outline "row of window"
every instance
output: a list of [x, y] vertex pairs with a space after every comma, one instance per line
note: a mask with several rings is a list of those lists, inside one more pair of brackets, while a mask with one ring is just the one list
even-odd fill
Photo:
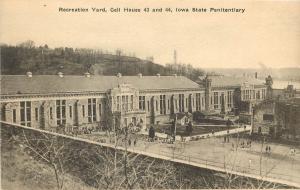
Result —
[[[211, 98], [211, 104], [215, 105], [214, 106], [214, 109], [219, 109], [219, 106], [225, 105], [225, 96], [224, 92], [221, 92], [219, 96], [219, 92], [215, 92], [214, 91], [213, 98]], [[227, 107], [232, 108], [233, 106], [233, 91], [227, 91]]]
[[117, 111], [128, 111], [133, 110], [134, 105], [133, 107], [134, 102], [133, 99], [133, 95], [125, 95], [121, 96], [117, 96], [116, 99], [116, 107]]
[[[184, 112], [185, 110], [185, 108], [187, 108], [191, 107], [191, 105], [195, 106], [195, 102], [193, 98], [189, 97], [185, 98], [184, 94], [179, 94], [179, 99], [177, 100], [176, 98], [174, 101], [173, 109], [179, 110], [179, 112]], [[171, 106], [170, 99], [166, 100], [166, 95], [160, 95], [159, 97], [159, 101], [155, 101], [154, 104], [156, 111], [159, 111], [161, 115], [162, 114], [166, 114], [166, 111], [171, 109]], [[201, 110], [201, 107], [204, 107], [204, 96], [201, 97], [200, 93], [196, 93], [196, 109], [197, 111]], [[139, 109], [142, 110], [146, 110], [146, 103], [145, 96], [139, 96]], [[148, 99], [147, 104], [147, 111], [150, 112], [150, 102]]]
[[[20, 102], [20, 124], [23, 125], [27, 126], [31, 126], [31, 102], [29, 101], [23, 101], [25, 102]], [[56, 100], [56, 119], [57, 125], [65, 125], [66, 123], [66, 100]], [[88, 99], [88, 123], [92, 123], [96, 121], [96, 100], [97, 99], [93, 98], [92, 99]], [[12, 119], [15, 124], [17, 120], [17, 116], [16, 109], [12, 109]], [[39, 122], [39, 117], [40, 113], [39, 112], [39, 108], [35, 108], [35, 120]], [[69, 105], [69, 117], [72, 118], [73, 116], [73, 107]], [[51, 106], [49, 109], [49, 113], [50, 119], [53, 119], [53, 111]], [[101, 106], [103, 105], [99, 104], [99, 116], [101, 117], [103, 111]], [[86, 106], [82, 105], [82, 116], [85, 117], [85, 107]]]
[[260, 90], [262, 91], [258, 90], [255, 94], [255, 90], [242, 90], [242, 100], [260, 99], [265, 99], [266, 97], [266, 90], [264, 89]]

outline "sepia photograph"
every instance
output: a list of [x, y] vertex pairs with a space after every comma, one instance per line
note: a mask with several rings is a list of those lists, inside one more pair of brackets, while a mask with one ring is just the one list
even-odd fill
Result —
[[1, 190], [65, 190], [140, 189], [300, 189], [300, 0], [247, 0], [243, 1], [229, 0], [154, 0], [150, 1], [142, 0], [72, 0], [0, 0], [0, 76]]

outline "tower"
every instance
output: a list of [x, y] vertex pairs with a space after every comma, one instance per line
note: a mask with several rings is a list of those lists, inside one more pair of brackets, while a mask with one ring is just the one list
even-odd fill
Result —
[[273, 92], [272, 94], [273, 88], [272, 90], [273, 81], [272, 77], [270, 75], [265, 79], [266, 81], [266, 83], [265, 83], [267, 87], [266, 92], [267, 90], [266, 94], [266, 98], [268, 99], [272, 98], [272, 96]]
[[207, 76], [206, 76], [204, 80], [205, 90], [205, 110], [208, 111], [211, 109], [210, 101], [211, 97], [211, 87], [212, 79]]
[[175, 49], [174, 52], [174, 56], [173, 54], [174, 60], [174, 65], [178, 64], [177, 63], [177, 53]]

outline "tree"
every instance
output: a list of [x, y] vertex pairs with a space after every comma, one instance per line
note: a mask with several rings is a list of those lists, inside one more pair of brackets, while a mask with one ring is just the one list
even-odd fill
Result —
[[18, 45], [18, 47], [27, 48], [34, 48], [35, 46], [35, 42], [31, 40], [26, 40], [28, 41], [23, 42]]

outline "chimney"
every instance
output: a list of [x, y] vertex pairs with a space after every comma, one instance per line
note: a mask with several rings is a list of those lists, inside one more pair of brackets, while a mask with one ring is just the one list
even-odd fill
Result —
[[32, 76], [32, 72], [26, 72], [27, 77], [31, 78]]
[[256, 71], [255, 73], [255, 79], [259, 78], [258, 77], [258, 73]]
[[89, 72], [85, 72], [87, 73], [84, 73], [84, 76], [88, 78], [90, 77], [90, 73]]
[[62, 78], [64, 76], [62, 72], [58, 72], [58, 74], [57, 72], [58, 76]]
[[118, 78], [122, 77], [122, 75], [123, 74], [119, 73], [117, 75]]
[[158, 77], [160, 77], [160, 74], [158, 73], [155, 75]]
[[138, 77], [141, 78], [142, 78], [142, 73], [138, 73]]

